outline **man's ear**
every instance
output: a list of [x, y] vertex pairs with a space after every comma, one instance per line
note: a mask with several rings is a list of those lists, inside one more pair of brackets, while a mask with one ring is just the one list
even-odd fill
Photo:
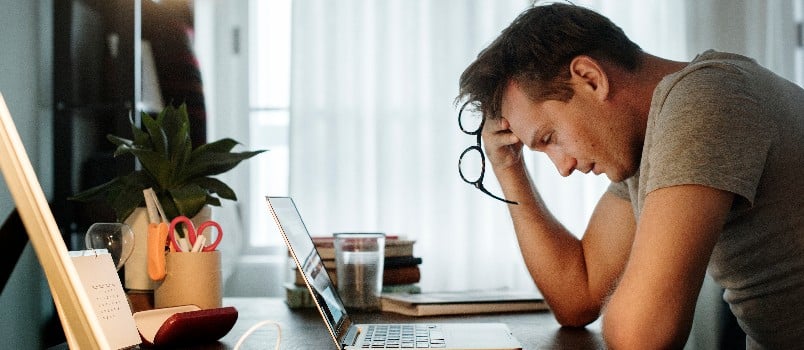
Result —
[[586, 89], [603, 101], [608, 97], [610, 87], [608, 77], [602, 65], [596, 60], [588, 56], [580, 55], [574, 58], [570, 63], [569, 67], [571, 76], [571, 81], [576, 85], [576, 89]]

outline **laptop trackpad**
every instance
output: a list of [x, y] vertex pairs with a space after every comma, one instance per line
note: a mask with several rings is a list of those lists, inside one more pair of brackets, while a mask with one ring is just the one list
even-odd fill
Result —
[[521, 345], [511, 333], [509, 328], [505, 324], [499, 323], [465, 323], [461, 324], [440, 324], [441, 329], [445, 336], [448, 348], [485, 349], [521, 349]]

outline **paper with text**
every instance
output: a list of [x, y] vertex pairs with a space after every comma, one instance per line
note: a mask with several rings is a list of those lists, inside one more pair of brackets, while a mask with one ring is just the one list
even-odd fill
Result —
[[71, 257], [83, 285], [89, 297], [108, 343], [113, 349], [120, 349], [130, 347], [141, 343], [139, 333], [120, 280], [113, 262], [109, 253], [95, 253], [83, 254], [79, 252], [71, 252]]

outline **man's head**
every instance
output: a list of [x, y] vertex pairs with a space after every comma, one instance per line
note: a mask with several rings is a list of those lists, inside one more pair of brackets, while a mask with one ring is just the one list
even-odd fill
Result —
[[645, 55], [640, 48], [626, 37], [622, 30], [605, 17], [585, 8], [563, 3], [532, 7], [520, 15], [489, 47], [482, 51], [461, 76], [459, 100], [468, 101], [481, 110], [485, 118], [514, 134], [525, 146], [547, 154], [562, 175], [566, 176], [576, 170], [598, 174], [605, 173], [612, 181], [620, 181], [634, 174], [638, 166], [644, 134], [644, 123], [636, 122], [641, 111], [634, 110], [633, 98], [638, 96], [640, 81], [635, 78], [641, 67]]
[[515, 81], [535, 102], [551, 99], [566, 101], [572, 97], [572, 88], [568, 85], [570, 61], [576, 56], [585, 55], [602, 62], [614, 65], [628, 71], [633, 71], [638, 68], [641, 49], [627, 37], [621, 29], [605, 17], [593, 11], [579, 6], [557, 3], [533, 7], [520, 14], [500, 36], [478, 55], [477, 59], [464, 71], [460, 78], [459, 100], [476, 101], [486, 118], [497, 119], [500, 115], [501, 103], [504, 90], [510, 81]]

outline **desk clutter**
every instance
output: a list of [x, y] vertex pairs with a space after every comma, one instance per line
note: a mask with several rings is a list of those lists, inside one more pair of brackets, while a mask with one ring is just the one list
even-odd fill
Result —
[[[421, 290], [418, 284], [421, 278], [421, 268], [422, 258], [414, 255], [414, 247], [415, 241], [399, 236], [387, 235], [385, 239], [384, 254], [383, 283], [382, 293], [419, 293]], [[291, 280], [284, 285], [286, 293], [286, 303], [291, 308], [311, 308], [315, 307], [309, 292], [306, 287], [301, 273], [297, 269], [292, 260], [289, 264]], [[337, 287], [337, 272], [335, 259], [334, 236], [317, 236], [312, 238], [313, 242], [333, 284]]]
[[118, 275], [110, 253], [103, 249], [97, 250], [71, 251], [70, 255], [84, 289], [87, 293], [108, 347], [114, 349], [128, 348], [140, 344], [153, 347], [172, 347], [213, 342], [225, 336], [233, 327], [238, 317], [238, 311], [233, 307], [207, 307], [203, 308], [193, 304], [172, 307], [158, 308], [134, 312], [137, 308], [127, 296]]
[[[135, 234], [144, 245], [134, 246], [143, 257], [132, 262], [138, 266], [126, 266], [126, 281], [141, 280], [146, 283], [126, 284], [129, 290], [153, 291], [155, 308], [162, 308], [186, 305], [195, 305], [203, 309], [221, 308], [222, 298], [221, 253], [217, 248], [225, 234], [219, 223], [209, 219], [210, 214], [200, 214], [192, 219], [182, 215], [169, 219], [154, 190], [149, 188], [143, 191], [146, 211], [147, 222], [133, 225], [137, 228]], [[129, 273], [140, 275], [136, 278], [128, 275]]]
[[[223, 237], [221, 225], [205, 217], [197, 226], [190, 218], [181, 215], [169, 220], [153, 190], [149, 188], [143, 191], [146, 207], [130, 224], [93, 224], [96, 229], [88, 231], [86, 237], [87, 248], [108, 247], [112, 253], [99, 254], [102, 250], [90, 250], [91, 254], [74, 252], [72, 258], [81, 279], [85, 284], [105, 336], [111, 348], [119, 349], [141, 344], [145, 346], [172, 347], [213, 342], [225, 336], [233, 327], [239, 315], [235, 307], [222, 307], [221, 254], [217, 247]], [[116, 269], [125, 266], [127, 295]], [[131, 259], [126, 258], [126, 250], [132, 246]], [[134, 234], [132, 239], [124, 239], [128, 233]]]

